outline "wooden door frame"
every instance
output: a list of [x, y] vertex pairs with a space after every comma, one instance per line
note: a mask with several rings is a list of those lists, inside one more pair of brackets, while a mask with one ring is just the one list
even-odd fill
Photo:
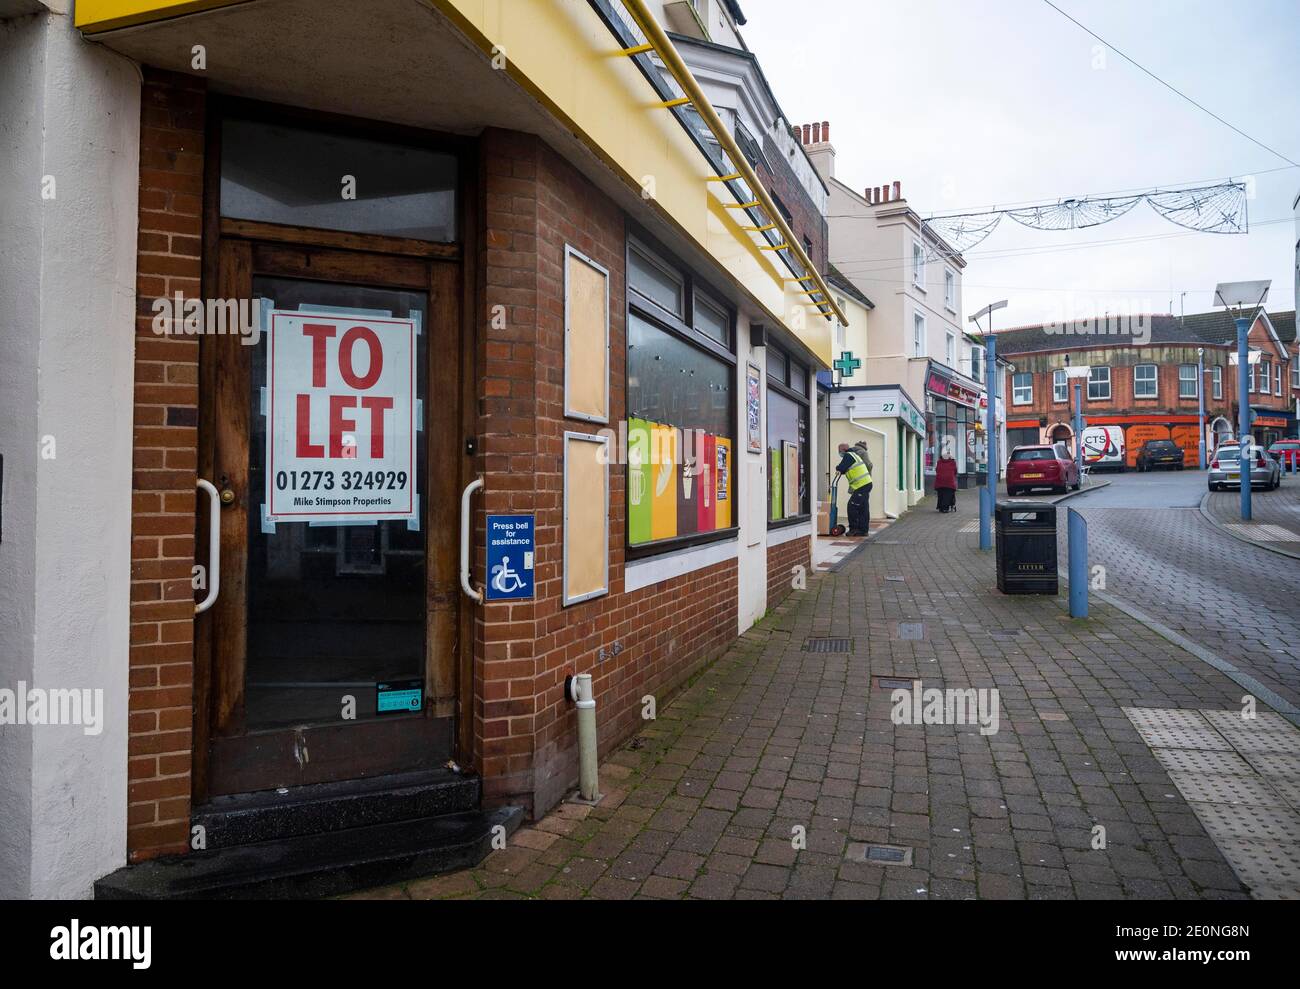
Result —
[[[420, 258], [430, 262], [428, 325], [433, 326], [439, 307], [453, 300], [434, 291], [438, 261], [458, 263], [459, 359], [434, 361], [434, 347], [429, 347], [429, 395], [440, 379], [445, 387], [459, 387], [459, 428], [446, 434], [444, 447], [435, 453], [431, 434], [427, 457], [430, 476], [438, 465], [457, 481], [457, 494], [477, 475], [480, 462], [477, 450], [469, 456], [470, 443], [478, 433], [478, 401], [481, 372], [478, 338], [481, 293], [477, 247], [481, 238], [477, 144], [464, 138], [294, 108], [210, 95], [207, 103], [203, 211], [202, 298], [235, 298], [222, 283], [223, 252], [229, 252], [236, 267], [248, 264], [250, 280], [254, 273], [253, 251], [274, 251], [288, 258], [296, 248], [334, 250], [379, 254], [400, 266]], [[243, 115], [329, 125], [378, 137], [425, 144], [455, 153], [458, 158], [458, 243], [445, 244], [225, 219], [220, 216], [221, 121], [233, 111]], [[456, 646], [455, 683], [443, 685], [456, 700], [446, 715], [454, 718], [451, 743], [455, 758], [464, 766], [473, 766], [474, 666], [475, 642], [474, 609], [460, 599], [459, 584], [435, 589], [432, 583], [435, 568], [428, 565], [426, 683], [432, 675], [429, 663], [437, 621]], [[214, 737], [214, 622], [197, 618], [195, 632], [194, 675], [192, 806], [202, 804], [211, 794], [212, 776], [210, 754]], [[218, 389], [218, 361], [214, 360], [214, 341], [202, 335], [199, 345], [200, 422], [197, 441], [199, 476], [211, 479], [215, 468], [216, 430], [226, 415], [214, 416], [210, 404]], [[459, 531], [459, 497], [437, 509], [430, 498], [427, 527], [449, 524]], [[223, 575], [222, 593], [247, 594], [242, 580], [233, 588]], [[247, 553], [247, 514], [239, 530], [240, 554]], [[203, 545], [196, 517], [196, 547]], [[225, 525], [221, 526], [223, 547], [227, 539]], [[245, 407], [243, 429], [248, 426]]]

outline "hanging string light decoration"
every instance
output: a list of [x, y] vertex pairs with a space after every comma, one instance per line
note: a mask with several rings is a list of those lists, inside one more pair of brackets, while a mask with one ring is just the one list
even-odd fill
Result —
[[1039, 230], [1054, 231], [1090, 228], [1107, 223], [1127, 214], [1144, 201], [1157, 213], [1172, 223], [1199, 232], [1223, 234], [1248, 234], [1247, 186], [1241, 182], [1227, 182], [1222, 184], [1170, 191], [1153, 190], [1139, 195], [1070, 199], [1009, 209], [934, 217], [924, 221], [926, 227], [959, 253], [964, 253], [989, 237], [1007, 216], [1024, 226]]

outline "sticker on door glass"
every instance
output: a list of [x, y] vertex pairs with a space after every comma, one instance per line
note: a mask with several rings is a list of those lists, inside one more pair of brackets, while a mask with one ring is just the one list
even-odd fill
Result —
[[415, 520], [419, 509], [415, 491], [415, 362], [417, 325], [415, 320], [274, 310], [269, 318], [267, 430], [267, 522], [367, 523], [382, 520]]

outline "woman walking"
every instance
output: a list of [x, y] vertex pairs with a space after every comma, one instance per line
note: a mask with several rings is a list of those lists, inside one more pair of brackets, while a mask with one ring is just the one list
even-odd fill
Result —
[[936, 466], [936, 475], [935, 486], [938, 498], [938, 511], [945, 513], [956, 510], [957, 468], [957, 464], [954, 458], [945, 453], [940, 458]]

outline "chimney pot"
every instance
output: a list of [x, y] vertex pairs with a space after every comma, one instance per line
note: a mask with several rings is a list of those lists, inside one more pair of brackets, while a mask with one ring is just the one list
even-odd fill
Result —
[[828, 143], [830, 142], [830, 125], [829, 121], [823, 121], [822, 125], [823, 133], [823, 140]]
[[805, 124], [802, 129], [803, 133], [803, 143], [806, 145], [811, 143], [811, 125]]
[[822, 137], [822, 126], [820, 122], [812, 124], [812, 129], [813, 143], [816, 144], [821, 143]]
[[886, 184], [881, 187], [880, 203], [888, 203], [890, 200], [889, 185]]
[[866, 191], [866, 197], [869, 203], [874, 204], [877, 200], [879, 191], [878, 187], [874, 188], [868, 188]]
[[895, 181], [893, 184], [893, 198], [897, 200], [901, 199], [901, 181]]

